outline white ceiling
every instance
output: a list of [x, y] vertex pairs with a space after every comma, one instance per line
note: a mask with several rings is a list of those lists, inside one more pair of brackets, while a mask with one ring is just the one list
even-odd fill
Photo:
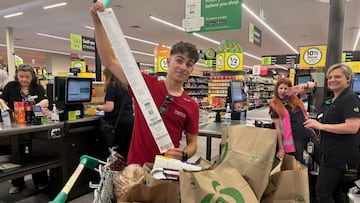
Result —
[[[92, 24], [89, 12], [91, 0], [85, 1], [79, 0], [0, 0], [0, 44], [6, 44], [6, 27], [13, 27], [14, 46], [28, 47], [68, 53], [78, 53], [70, 49], [70, 42], [51, 38], [43, 37], [36, 34], [38, 32], [69, 38], [70, 33], [80, 34], [84, 36], [93, 37], [93, 31], [83, 26]], [[151, 41], [170, 46], [179, 41], [189, 41], [195, 43], [199, 49], [205, 50], [209, 48], [216, 49], [217, 45], [189, 34], [164, 25], [149, 18], [149, 14], [180, 26], [184, 15], [185, 0], [112, 0], [109, 6], [114, 9], [125, 35]], [[330, 4], [321, 3], [316, 0], [242, 0], [244, 4], [257, 14], [263, 9], [266, 14], [265, 22], [277, 32], [297, 50], [300, 46], [327, 44], [328, 20]], [[293, 54], [294, 52], [285, 45], [253, 17], [243, 9], [242, 29], [237, 30], [201, 33], [207, 37], [219, 41], [226, 39], [237, 41], [242, 45], [244, 51], [259, 57], [263, 55], [272, 55]], [[343, 43], [343, 50], [348, 52], [352, 50], [360, 24], [360, 16], [358, 12], [360, 8], [360, 0], [352, 0], [346, 3]], [[31, 59], [35, 59], [35, 66], [46, 66], [45, 54], [41, 52], [31, 52], [16, 48], [15, 53], [23, 58], [25, 63], [32, 63]], [[248, 25], [250, 21], [262, 30], [262, 47], [257, 46], [248, 42]], [[153, 53], [154, 46], [132, 40], [128, 40], [131, 50]], [[153, 57], [133, 54], [138, 62], [153, 64]], [[67, 6], [47, 10], [43, 10], [42, 6], [61, 2], [67, 1]], [[259, 64], [258, 60], [245, 56], [244, 64], [249, 66]], [[6, 19], [2, 15], [23, 11], [24, 15]], [[6, 47], [0, 47], [0, 55], [6, 65]], [[94, 56], [91, 52], [82, 52], [83, 55]], [[93, 59], [87, 61], [88, 65], [93, 66]], [[356, 49], [360, 49], [359, 44]]]

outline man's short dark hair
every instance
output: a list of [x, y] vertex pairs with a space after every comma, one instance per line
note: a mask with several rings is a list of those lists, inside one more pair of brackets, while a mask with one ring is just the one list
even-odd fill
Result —
[[172, 46], [170, 53], [170, 55], [173, 55], [179, 53], [183, 54], [188, 53], [189, 58], [193, 60], [195, 64], [199, 59], [199, 56], [198, 51], [195, 45], [191, 43], [185, 42], [180, 41]]

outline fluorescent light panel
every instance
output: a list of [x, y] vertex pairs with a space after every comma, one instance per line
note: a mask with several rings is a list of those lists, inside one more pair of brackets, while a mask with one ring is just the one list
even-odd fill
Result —
[[3, 16], [5, 18], [9, 18], [21, 15], [23, 15], [23, 12], [16, 12], [18, 13], [14, 13]]
[[58, 7], [67, 5], [67, 2], [64, 2], [56, 4], [45, 6], [43, 8], [44, 10]]
[[63, 40], [68, 41], [70, 41], [70, 39], [62, 37], [60, 37], [55, 35], [47, 34], [38, 32], [35, 34], [42, 36], [52, 38]]
[[[150, 16], [150, 18], [154, 20], [169, 26], [185, 32], [186, 31], [182, 28], [173, 24], [158, 18], [154, 17], [155, 16]], [[208, 41], [213, 43], [219, 46], [220, 42], [209, 38], [204, 36], [197, 33], [191, 33], [195, 36]], [[245, 52], [243, 52], [243, 54], [253, 58], [261, 61], [261, 58], [253, 55], [249, 53]]]
[[284, 43], [284, 44], [290, 48], [293, 52], [298, 53], [298, 51], [293, 47], [281, 36], [267, 24], [262, 20], [252, 11], [251, 11], [243, 2], [242, 7], [248, 12], [257, 20], [262, 24], [272, 33]]
[[[124, 35], [125, 38], [130, 39], [136, 41], [137, 41], [148, 44], [157, 46], [158, 45], [160, 44], [155, 42], [154, 42], [146, 40], [145, 40], [138, 38], [133, 37]], [[87, 25], [85, 25], [85, 28], [89, 29], [94, 30], [94, 27]]]
[[358, 43], [359, 42], [360, 34], [360, 28], [359, 28], [357, 36], [352, 50], [355, 51]]
[[149, 66], [154, 66], [154, 64], [142, 63], [140, 63], [140, 65]]

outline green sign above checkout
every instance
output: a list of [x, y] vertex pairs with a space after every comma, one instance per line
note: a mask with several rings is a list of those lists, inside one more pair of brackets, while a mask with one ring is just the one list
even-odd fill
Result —
[[[200, 10], [201, 16], [196, 16], [192, 13], [197, 11], [197, 8], [189, 9], [188, 14], [186, 14], [186, 19], [183, 20], [183, 25], [184, 29], [188, 32], [210, 32], [224, 30], [241, 29], [242, 25], [242, 0], [201, 0], [201, 11]], [[200, 6], [199, 4], [194, 3], [194, 0], [186, 0], [186, 7], [196, 6]]]
[[84, 36], [78, 34], [70, 33], [70, 42], [71, 48], [72, 50], [83, 51], [95, 52], [95, 39], [93, 38], [88, 37]]

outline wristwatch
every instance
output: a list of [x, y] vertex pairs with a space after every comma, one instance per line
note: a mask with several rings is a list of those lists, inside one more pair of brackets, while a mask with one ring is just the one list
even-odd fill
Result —
[[182, 153], [182, 160], [183, 162], [188, 160], [188, 155], [184, 150]]

